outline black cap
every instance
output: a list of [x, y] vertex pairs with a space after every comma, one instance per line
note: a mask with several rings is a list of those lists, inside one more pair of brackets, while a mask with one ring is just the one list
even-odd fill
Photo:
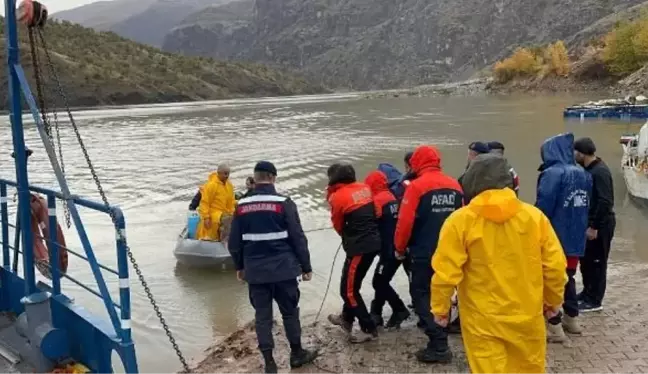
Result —
[[273, 163], [272, 163], [268, 161], [258, 161], [254, 168], [254, 172], [266, 172], [271, 174], [274, 176], [278, 175], [277, 174], [277, 170]]
[[410, 161], [413, 154], [413, 152], [407, 152], [404, 157], [404, 162], [408, 165], [410, 165]]
[[485, 154], [490, 152], [490, 148], [489, 148], [488, 144], [478, 141], [470, 144], [468, 148], [473, 151], [479, 154]]
[[[26, 147], [25, 146], [26, 156], [27, 158], [31, 156], [33, 153], [34, 152], [30, 149]], [[11, 157], [14, 158], [15, 158], [15, 151], [11, 153]]]
[[505, 149], [504, 145], [500, 142], [496, 141], [490, 141], [492, 142], [488, 142], [487, 144], [490, 150], [499, 150], [504, 151]]
[[574, 142], [574, 149], [579, 152], [585, 155], [592, 156], [596, 153], [596, 147], [592, 139], [588, 137], [583, 137]]

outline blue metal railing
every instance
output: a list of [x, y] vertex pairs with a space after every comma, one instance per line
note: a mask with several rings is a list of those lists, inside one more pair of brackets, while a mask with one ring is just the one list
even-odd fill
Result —
[[[118, 269], [115, 270], [98, 262], [91, 247], [84, 229], [80, 236], [86, 252], [85, 256], [64, 246], [57, 242], [57, 230], [56, 199], [65, 199], [60, 192], [40, 187], [30, 186], [29, 191], [47, 196], [49, 218], [48, 222], [49, 230], [49, 238], [43, 238], [36, 233], [32, 233], [34, 240], [44, 240], [48, 243], [53, 296], [61, 295], [61, 278], [68, 279], [87, 291], [103, 300], [107, 312], [115, 332], [123, 344], [131, 344], [131, 313], [129, 279], [127, 249], [125, 243], [125, 221], [122, 211], [117, 207], [109, 207], [100, 203], [73, 196], [68, 200], [77, 205], [115, 217], [117, 260]], [[16, 229], [16, 225], [12, 225], [9, 221], [7, 186], [16, 187], [18, 183], [0, 178], [0, 218], [2, 226], [2, 263], [6, 271], [11, 271], [10, 250], [17, 251], [21, 253], [34, 251], [20, 251], [10, 244], [9, 226]], [[59, 268], [59, 249], [64, 249], [76, 257], [85, 260], [91, 268], [99, 291], [95, 290], [81, 281], [67, 274], [62, 273]], [[102, 274], [102, 269], [119, 277], [119, 303], [113, 301]], [[36, 288], [34, 268], [24, 269], [25, 281], [29, 283], [31, 274], [31, 281], [35, 285], [26, 285], [31, 289]], [[120, 318], [117, 317], [116, 309], [120, 309]]]

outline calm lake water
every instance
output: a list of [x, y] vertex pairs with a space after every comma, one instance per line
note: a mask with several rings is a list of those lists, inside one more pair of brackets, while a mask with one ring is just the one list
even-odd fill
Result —
[[[326, 168], [333, 162], [343, 160], [352, 162], [362, 178], [380, 162], [390, 162], [402, 168], [403, 154], [420, 144], [434, 144], [442, 151], [444, 171], [456, 177], [461, 174], [466, 163], [466, 147], [473, 140], [498, 140], [505, 144], [507, 156], [520, 175], [522, 200], [534, 201], [540, 145], [546, 137], [565, 131], [594, 138], [601, 156], [611, 168], [615, 177], [617, 228], [613, 251], [613, 261], [648, 261], [646, 219], [647, 215], [628, 199], [619, 167], [621, 150], [618, 140], [623, 133], [637, 131], [641, 123], [594, 121], [584, 123], [563, 121], [562, 108], [590, 97], [537, 97], [401, 98], [367, 100], [355, 95], [322, 96], [230, 101], [78, 112], [76, 118], [109, 200], [125, 211], [129, 243], [164, 314], [186, 356], [199, 358], [206, 348], [251, 320], [252, 314], [245, 285], [237, 282], [232, 272], [190, 270], [177, 267], [172, 252], [178, 234], [185, 222], [187, 205], [198, 187], [219, 162], [228, 162], [233, 167], [232, 180], [237, 187], [242, 187], [255, 162], [264, 159], [274, 162], [279, 169], [277, 189], [295, 199], [306, 230], [329, 227], [329, 217], [324, 195]], [[166, 372], [178, 370], [180, 366], [142, 289], [131, 271], [134, 334], [142, 372]], [[313, 319], [322, 299], [339, 239], [330, 229], [308, 233], [315, 275], [311, 283], [302, 283], [302, 312], [305, 323]], [[66, 172], [73, 192], [98, 201], [99, 197], [69, 123], [61, 123]], [[108, 266], [116, 263], [114, 232], [107, 217], [82, 211], [82, 216], [99, 259]], [[27, 124], [27, 143], [36, 152], [30, 160], [30, 183], [55, 188], [56, 183], [33, 124]], [[9, 155], [12, 147], [8, 122], [3, 117], [0, 134], [0, 177], [14, 179], [14, 165]], [[74, 296], [78, 304], [105, 316], [101, 301], [70, 282], [64, 282], [64, 291]], [[340, 306], [337, 277], [342, 262], [338, 259], [334, 278], [324, 312], [337, 310]], [[69, 274], [90, 282], [92, 277], [88, 264], [71, 256]], [[65, 233], [70, 247], [81, 250], [74, 227]], [[400, 272], [396, 281], [402, 294], [406, 296], [406, 280]], [[118, 290], [117, 279], [105, 273], [115, 297]], [[367, 297], [372, 295], [368, 278], [365, 285]]]

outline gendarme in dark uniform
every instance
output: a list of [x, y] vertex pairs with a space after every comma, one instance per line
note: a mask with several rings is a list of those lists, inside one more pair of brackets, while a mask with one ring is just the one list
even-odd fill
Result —
[[285, 331], [291, 347], [290, 364], [292, 368], [300, 367], [313, 361], [318, 353], [303, 349], [301, 343], [301, 330], [299, 314], [299, 302], [300, 294], [297, 278], [302, 275], [305, 281], [311, 280], [312, 270], [307, 240], [303, 231], [295, 203], [287, 197], [278, 194], [274, 186], [277, 170], [271, 162], [261, 161], [254, 168], [255, 187], [251, 195], [238, 201], [231, 228], [228, 247], [233, 259], [239, 279], [244, 279], [248, 284], [250, 301], [255, 310], [255, 322], [259, 348], [264, 357], [266, 373], [277, 373], [277, 366], [273, 357], [274, 342], [272, 334], [273, 316], [273, 299], [278, 304], [283, 320]]

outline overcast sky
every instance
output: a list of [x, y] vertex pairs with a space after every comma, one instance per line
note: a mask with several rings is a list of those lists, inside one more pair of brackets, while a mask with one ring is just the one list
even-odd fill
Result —
[[[46, 5], [51, 14], [52, 13], [63, 10], [73, 8], [90, 3], [97, 1], [98, 0], [38, 0]], [[4, 16], [4, 1], [0, 1], [2, 4], [0, 7], [0, 14]], [[16, 3], [19, 4], [20, 0], [16, 0]], [[131, 0], [136, 1], [138, 0]]]

